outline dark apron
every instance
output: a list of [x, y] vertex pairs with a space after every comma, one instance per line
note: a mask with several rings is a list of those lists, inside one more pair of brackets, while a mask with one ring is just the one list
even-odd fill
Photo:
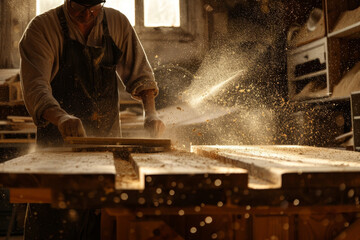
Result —
[[[64, 36], [64, 46], [59, 71], [51, 83], [53, 95], [65, 111], [81, 119], [88, 136], [119, 136], [119, 115], [118, 88], [115, 70], [116, 64], [122, 53], [116, 46], [109, 34], [106, 18], [104, 12], [103, 26], [104, 34], [101, 48], [97, 48], [85, 46], [76, 41], [70, 39], [66, 19], [62, 7], [58, 7], [57, 11]], [[78, 209], [74, 210], [65, 209], [65, 210], [51, 208], [50, 204], [28, 204], [25, 224], [24, 235], [24, 240], [62, 239], [71, 240], [75, 239], [88, 240], [100, 240], [100, 214], [95, 210]], [[37, 143], [43, 146], [51, 146], [62, 144], [63, 140], [58, 129], [55, 125], [49, 124], [47, 126], [38, 128]], [[75, 212], [77, 216], [76, 221], [71, 217], [70, 211]]]
[[[122, 53], [120, 49], [116, 46], [109, 33], [105, 14], [102, 22], [104, 35], [102, 41], [102, 47], [93, 47], [85, 46], [69, 37], [69, 31], [64, 13], [63, 8], [59, 7], [57, 11], [64, 37], [64, 43], [63, 52], [60, 61], [59, 71], [51, 83], [52, 93], [55, 98], [66, 112], [81, 119], [86, 132], [88, 136], [103, 137], [116, 137], [120, 135], [119, 116], [118, 86], [116, 74], [116, 65]], [[38, 127], [37, 136], [37, 144], [44, 146], [55, 146], [63, 144], [63, 140], [57, 126], [49, 124], [44, 127]]]

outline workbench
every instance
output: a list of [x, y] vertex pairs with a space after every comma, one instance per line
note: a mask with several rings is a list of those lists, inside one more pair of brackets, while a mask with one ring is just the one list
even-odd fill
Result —
[[[359, 235], [360, 215], [359, 195], [360, 189], [360, 153], [356, 152], [303, 146], [270, 146], [192, 146], [192, 152], [184, 152], [171, 149], [159, 152], [155, 147], [151, 153], [126, 153], [93, 148], [91, 152], [72, 148], [39, 149], [26, 155], [0, 164], [0, 186], [10, 189], [10, 202], [15, 203], [51, 203], [53, 207], [63, 209], [90, 208], [102, 208], [102, 239], [165, 239], [165, 235], [171, 239], [357, 239]], [[116, 223], [116, 234], [111, 231]]]

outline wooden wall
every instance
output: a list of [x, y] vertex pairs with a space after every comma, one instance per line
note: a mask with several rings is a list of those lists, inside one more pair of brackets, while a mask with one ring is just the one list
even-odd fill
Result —
[[19, 68], [19, 64], [20, 58], [18, 50], [19, 41], [30, 20], [35, 16], [36, 8], [36, 0], [0, 0], [0, 68]]

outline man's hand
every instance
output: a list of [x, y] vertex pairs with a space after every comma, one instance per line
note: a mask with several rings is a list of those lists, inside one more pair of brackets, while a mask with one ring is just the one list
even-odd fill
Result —
[[147, 116], [146, 118], [145, 116], [144, 128], [148, 131], [150, 132], [150, 136], [153, 137], [157, 138], [161, 136], [165, 130], [165, 124], [156, 116]]
[[86, 133], [82, 123], [80, 119], [67, 113], [62, 109], [57, 107], [52, 107], [54, 108], [50, 108], [46, 109], [42, 115], [42, 117], [53, 124], [57, 126], [63, 138], [72, 136], [73, 137], [85, 137]]
[[85, 129], [84, 128], [80, 119], [71, 115], [65, 115], [61, 117], [58, 122], [58, 128], [63, 138], [68, 137], [85, 137], [86, 135]]

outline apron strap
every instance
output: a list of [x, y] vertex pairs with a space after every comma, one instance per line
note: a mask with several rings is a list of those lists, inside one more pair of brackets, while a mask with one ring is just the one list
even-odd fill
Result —
[[103, 9], [103, 22], [102, 20], [103, 27], [103, 31], [105, 36], [110, 36], [107, 22], [105, 11]]
[[56, 10], [57, 12], [58, 18], [60, 22], [61, 27], [64, 35], [65, 40], [66, 40], [70, 39], [69, 35], [69, 31], [65, 15], [63, 8], [63, 6], [59, 6]]

